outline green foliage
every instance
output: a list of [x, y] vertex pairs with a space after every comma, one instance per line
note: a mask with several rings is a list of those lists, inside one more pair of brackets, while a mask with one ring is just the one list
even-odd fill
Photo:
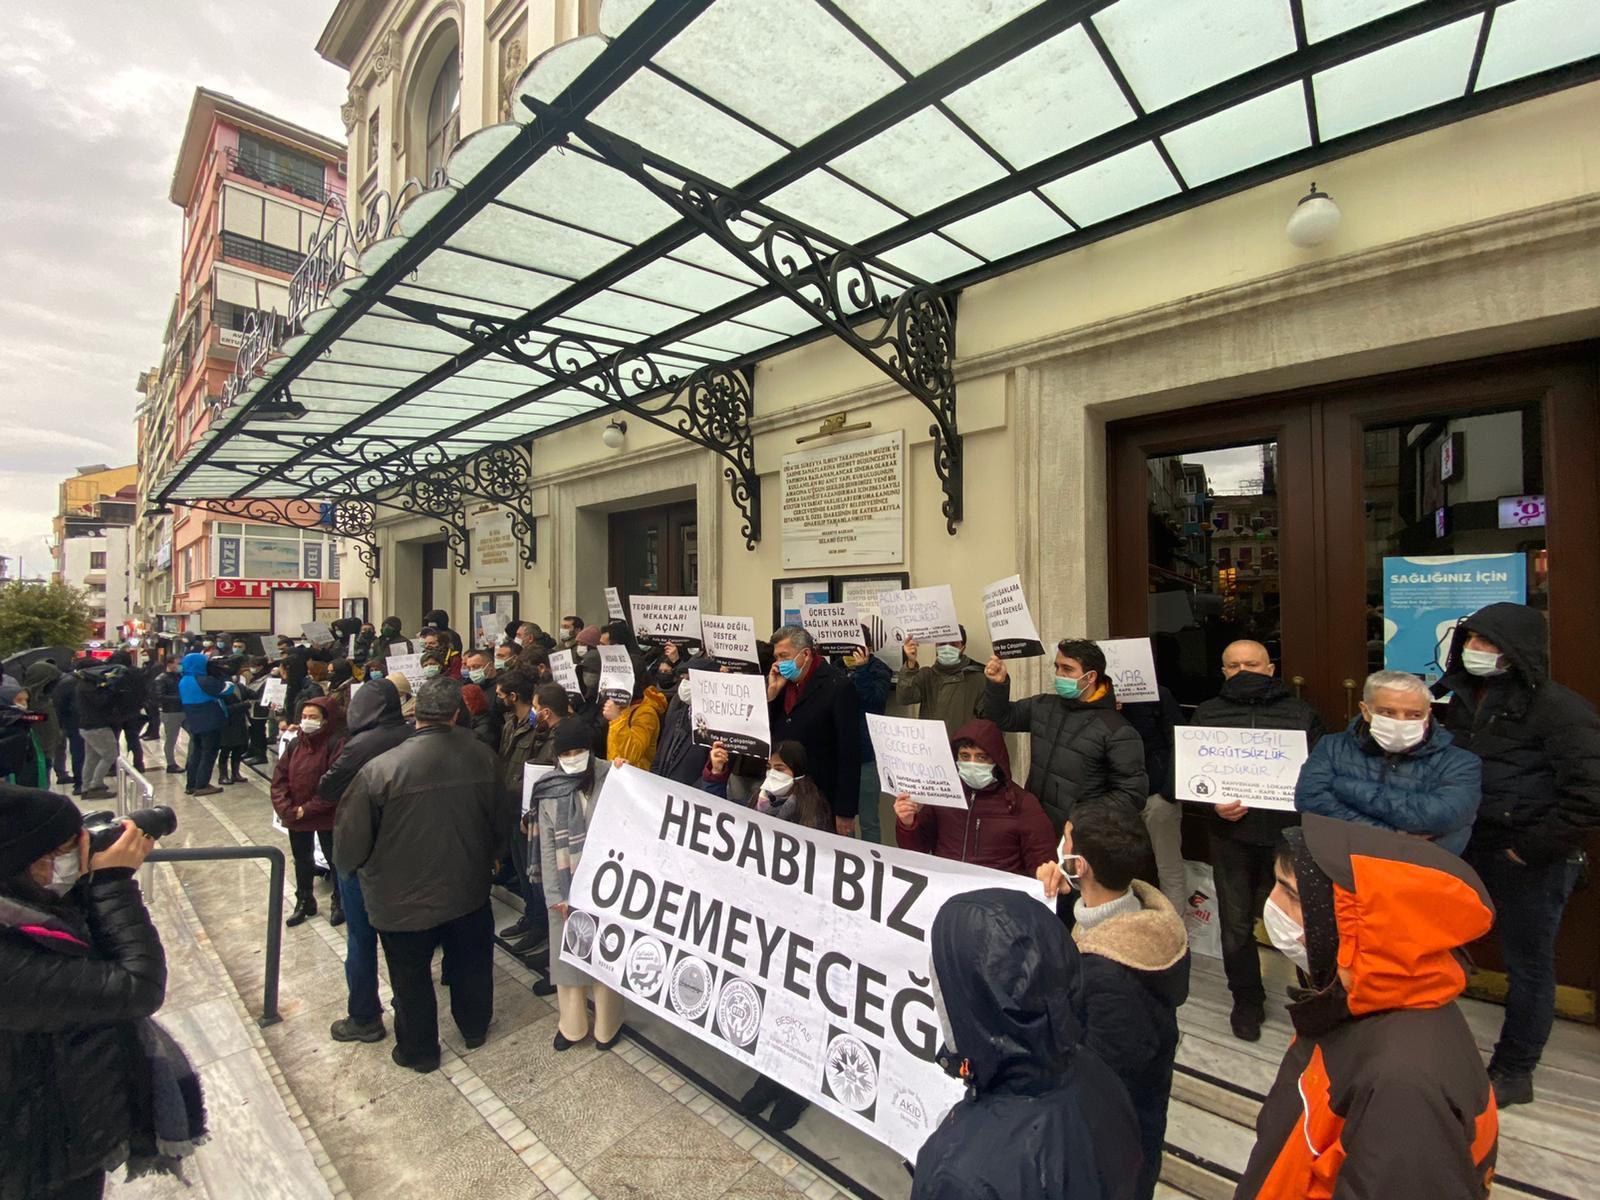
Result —
[[58, 582], [47, 584], [12, 582], [0, 587], [0, 658], [22, 651], [52, 645], [78, 646], [88, 638], [92, 628], [91, 612], [84, 592]]

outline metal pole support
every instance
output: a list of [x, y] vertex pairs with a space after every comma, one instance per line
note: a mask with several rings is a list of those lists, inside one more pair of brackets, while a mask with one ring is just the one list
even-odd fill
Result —
[[165, 849], [157, 847], [147, 858], [146, 862], [167, 862], [230, 861], [264, 858], [269, 861], [270, 871], [266, 941], [266, 961], [263, 994], [263, 1009], [257, 1025], [265, 1027], [279, 1023], [278, 999], [283, 917], [283, 888], [285, 876], [285, 857], [281, 848], [262, 846], [235, 846], [231, 847], [192, 847]]

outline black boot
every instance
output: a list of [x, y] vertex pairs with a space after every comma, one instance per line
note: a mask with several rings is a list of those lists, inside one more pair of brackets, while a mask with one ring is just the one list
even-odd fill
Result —
[[344, 924], [345, 920], [341, 897], [336, 888], [331, 899], [329, 917], [329, 924], [336, 927]]
[[304, 923], [309, 917], [317, 915], [318, 911], [317, 903], [314, 897], [297, 898], [294, 909], [284, 924], [288, 927], [295, 927]]
[[755, 1083], [735, 1105], [738, 1112], [748, 1117], [757, 1117], [767, 1108], [779, 1100], [782, 1095], [782, 1089], [765, 1076], [759, 1076]]

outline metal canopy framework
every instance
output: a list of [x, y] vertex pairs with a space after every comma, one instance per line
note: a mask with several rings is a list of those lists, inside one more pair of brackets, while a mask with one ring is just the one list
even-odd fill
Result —
[[439, 519], [463, 569], [467, 499], [507, 504], [532, 562], [531, 461], [522, 446], [552, 431], [611, 410], [639, 416], [720, 454], [749, 547], [761, 537], [761, 499], [751, 432], [754, 364], [819, 336], [836, 335], [928, 408], [948, 529], [962, 518], [962, 455], [955, 387], [955, 296], [963, 286], [1244, 188], [1456, 120], [1600, 77], [1600, 7], [1574, 0], [924, 0], [607, 0], [597, 34], [544, 53], [518, 82], [517, 121], [482, 129], [458, 145], [437, 185], [374, 198], [357, 222], [336, 212], [291, 287], [290, 312], [252, 329], [208, 431], [158, 490], [161, 501], [323, 499], [381, 504]]

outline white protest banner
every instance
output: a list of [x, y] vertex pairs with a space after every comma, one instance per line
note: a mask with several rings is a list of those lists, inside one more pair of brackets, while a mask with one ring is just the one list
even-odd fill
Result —
[[553, 765], [545, 765], [530, 763], [526, 763], [524, 769], [522, 804], [521, 810], [524, 815], [528, 814], [531, 808], [533, 788], [538, 779], [550, 773], [555, 769]]
[[1252, 808], [1293, 811], [1295, 784], [1309, 753], [1304, 731], [1194, 726], [1179, 726], [1175, 731], [1175, 769], [1177, 799], [1219, 804], [1242, 803]]
[[1141, 638], [1109, 639], [1096, 641], [1107, 659], [1107, 673], [1112, 683], [1116, 700], [1127, 703], [1159, 701], [1151, 641], [1148, 637]]
[[573, 652], [569, 650], [557, 650], [550, 653], [549, 662], [553, 681], [561, 685], [565, 690], [570, 698], [575, 698], [580, 703], [582, 699], [582, 689]]
[[856, 606], [850, 603], [806, 604], [801, 609], [801, 624], [812, 637], [820, 651], [826, 655], [849, 653], [867, 641]]
[[646, 595], [631, 596], [629, 600], [635, 634], [641, 643], [680, 642], [700, 642], [702, 637], [699, 598], [695, 597]]
[[912, 639], [926, 643], [956, 642], [962, 639], [952, 592], [949, 584], [930, 587], [887, 592], [880, 595], [880, 608], [889, 638], [897, 644]]
[[421, 687], [426, 680], [420, 662], [420, 654], [393, 655], [386, 660], [386, 672], [388, 676], [402, 675], [408, 680], [414, 692]]
[[335, 641], [334, 636], [328, 624], [320, 621], [303, 622], [301, 628], [304, 635], [311, 644], [318, 647], [330, 645]]
[[599, 683], [599, 694], [602, 699], [614, 700], [623, 705], [630, 703], [635, 685], [635, 673], [633, 663], [627, 647], [618, 645], [602, 645], [598, 647], [602, 665]]
[[589, 826], [582, 860], [573, 878], [561, 958], [665, 1020], [827, 1110], [910, 1160], [965, 1089], [935, 1063], [940, 1031], [929, 984], [929, 932], [937, 912], [951, 897], [981, 888], [1007, 888], [1042, 897], [1042, 889], [1031, 879], [884, 846], [872, 846], [776, 819], [626, 766], [610, 770]]
[[876, 760], [882, 790], [892, 796], [906, 794], [919, 803], [964, 809], [968, 807], [949, 743], [949, 732], [943, 721], [893, 717], [868, 712], [865, 716]]
[[260, 702], [263, 707], [274, 709], [281, 709], [287, 701], [287, 681], [281, 678], [273, 678], [269, 677], [265, 682], [262, 689]]
[[1003, 659], [1018, 659], [1043, 655], [1044, 649], [1024, 596], [1019, 574], [988, 585], [982, 592], [982, 601], [994, 655]]
[[627, 621], [627, 614], [621, 601], [619, 589], [612, 587], [605, 587], [605, 594], [608, 617], [614, 621], [618, 620]]
[[721, 740], [729, 752], [765, 758], [772, 752], [765, 677], [757, 674], [728, 674], [706, 670], [695, 670], [687, 674], [691, 684], [691, 718], [694, 742], [705, 746]]
[[753, 618], [703, 614], [701, 618], [704, 651], [707, 657], [721, 665], [738, 668], [746, 664], [760, 665], [756, 647], [755, 627]]

